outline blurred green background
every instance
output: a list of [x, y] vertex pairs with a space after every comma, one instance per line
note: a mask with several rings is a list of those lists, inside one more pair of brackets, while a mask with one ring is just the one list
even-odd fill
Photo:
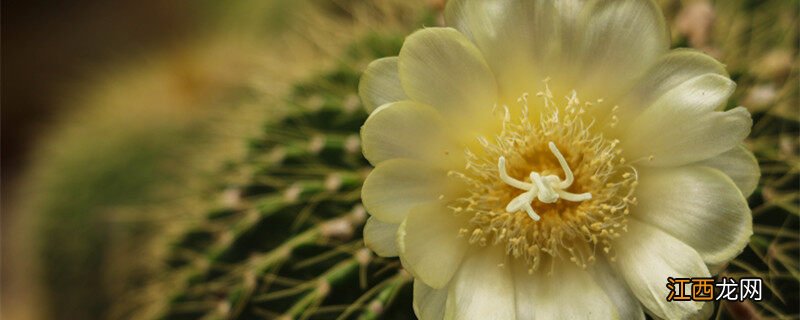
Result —
[[[444, 1], [283, 0], [223, 2], [104, 1], [84, 0], [67, 3], [42, 1], [3, 1], [2, 8], [2, 295], [0, 310], [4, 319], [252, 319], [277, 317], [327, 319], [411, 318], [409, 279], [396, 260], [372, 257], [359, 239], [364, 210], [359, 208], [358, 190], [369, 167], [359, 154], [357, 131], [365, 116], [356, 94], [358, 75], [372, 58], [396, 54], [405, 35], [420, 27], [441, 24]], [[738, 87], [728, 106], [744, 105], [753, 113], [755, 125], [747, 144], [762, 164], [763, 179], [751, 200], [756, 232], [746, 252], [723, 271], [729, 277], [759, 276], [768, 281], [765, 302], [718, 304], [715, 318], [800, 318], [798, 288], [800, 193], [798, 51], [799, 0], [658, 0], [671, 26], [674, 47], [696, 47], [724, 62]]]

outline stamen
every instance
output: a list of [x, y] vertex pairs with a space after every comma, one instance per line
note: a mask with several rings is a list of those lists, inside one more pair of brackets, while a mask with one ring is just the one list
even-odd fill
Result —
[[558, 160], [565, 174], [565, 179], [561, 180], [558, 176], [550, 175], [543, 177], [537, 172], [533, 171], [528, 175], [533, 184], [520, 181], [508, 175], [506, 168], [506, 160], [504, 156], [500, 156], [498, 160], [498, 170], [501, 181], [517, 189], [525, 190], [525, 192], [512, 199], [505, 208], [507, 212], [512, 213], [522, 209], [526, 211], [531, 218], [535, 221], [539, 221], [540, 217], [533, 209], [531, 204], [533, 200], [537, 199], [544, 203], [554, 203], [561, 199], [573, 202], [580, 202], [592, 199], [591, 193], [574, 194], [565, 190], [574, 183], [574, 175], [567, 162], [554, 143], [552, 141], [548, 144], [551, 151]]

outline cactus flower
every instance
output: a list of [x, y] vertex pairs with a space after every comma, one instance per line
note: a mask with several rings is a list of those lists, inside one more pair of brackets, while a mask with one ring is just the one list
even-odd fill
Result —
[[606, 318], [644, 319], [645, 313], [657, 318], [677, 319], [704, 316], [703, 301], [666, 302], [668, 277], [709, 277], [742, 251], [752, 233], [752, 215], [745, 198], [755, 190], [761, 172], [751, 152], [741, 145], [753, 123], [745, 107], [724, 108], [735, 87], [721, 64], [703, 53], [686, 49], [670, 50], [668, 29], [658, 6], [651, 0], [561, 1], [539, 0], [451, 0], [444, 11], [448, 27], [420, 29], [406, 39], [398, 56], [375, 60], [365, 71], [358, 91], [370, 114], [361, 131], [363, 154], [375, 167], [363, 185], [362, 201], [370, 216], [363, 232], [367, 246], [383, 257], [397, 257], [414, 277], [414, 310], [420, 319], [529, 319]]

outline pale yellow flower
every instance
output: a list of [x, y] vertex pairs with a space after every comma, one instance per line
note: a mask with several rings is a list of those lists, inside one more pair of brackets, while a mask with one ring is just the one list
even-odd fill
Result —
[[752, 233], [752, 216], [745, 198], [754, 191], [760, 174], [755, 157], [740, 144], [750, 131], [751, 117], [743, 107], [722, 111], [735, 86], [720, 63], [699, 52], [683, 49], [669, 51], [669, 36], [661, 11], [651, 0], [554, 1], [548, 0], [451, 0], [446, 9], [446, 22], [453, 28], [425, 28], [407, 37], [399, 56], [376, 60], [365, 71], [359, 92], [371, 114], [361, 130], [364, 155], [375, 167], [363, 185], [363, 203], [371, 215], [364, 232], [366, 244], [381, 256], [397, 256], [414, 277], [414, 310], [421, 319], [534, 319], [603, 318], [643, 319], [645, 311], [655, 317], [673, 319], [704, 316], [701, 302], [666, 302], [668, 277], [707, 277], [742, 251]]

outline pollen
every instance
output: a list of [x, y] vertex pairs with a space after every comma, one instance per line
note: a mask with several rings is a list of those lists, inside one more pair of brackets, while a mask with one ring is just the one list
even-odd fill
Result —
[[[565, 98], [566, 103], [558, 106], [549, 90], [536, 94], [542, 101], [532, 113], [528, 106], [528, 95], [523, 95], [518, 101], [520, 106], [512, 113], [508, 107], [501, 108], [504, 112], [502, 130], [493, 139], [479, 138], [476, 147], [465, 151], [467, 164], [464, 170], [451, 171], [450, 175], [461, 179], [466, 183], [468, 191], [464, 197], [452, 201], [450, 207], [456, 214], [469, 216], [469, 226], [460, 232], [470, 244], [481, 246], [496, 245], [503, 246], [507, 255], [526, 261], [531, 273], [546, 263], [552, 264], [557, 259], [567, 259], [584, 268], [593, 262], [599, 252], [613, 258], [612, 240], [625, 232], [630, 208], [636, 201], [634, 194], [639, 174], [624, 158], [618, 140], [608, 138], [603, 135], [604, 131], [589, 114], [589, 108], [602, 107], [602, 99], [591, 103], [581, 103], [575, 92]], [[617, 122], [609, 121], [605, 125], [612, 128]], [[609, 108], [613, 119], [614, 108]]]

